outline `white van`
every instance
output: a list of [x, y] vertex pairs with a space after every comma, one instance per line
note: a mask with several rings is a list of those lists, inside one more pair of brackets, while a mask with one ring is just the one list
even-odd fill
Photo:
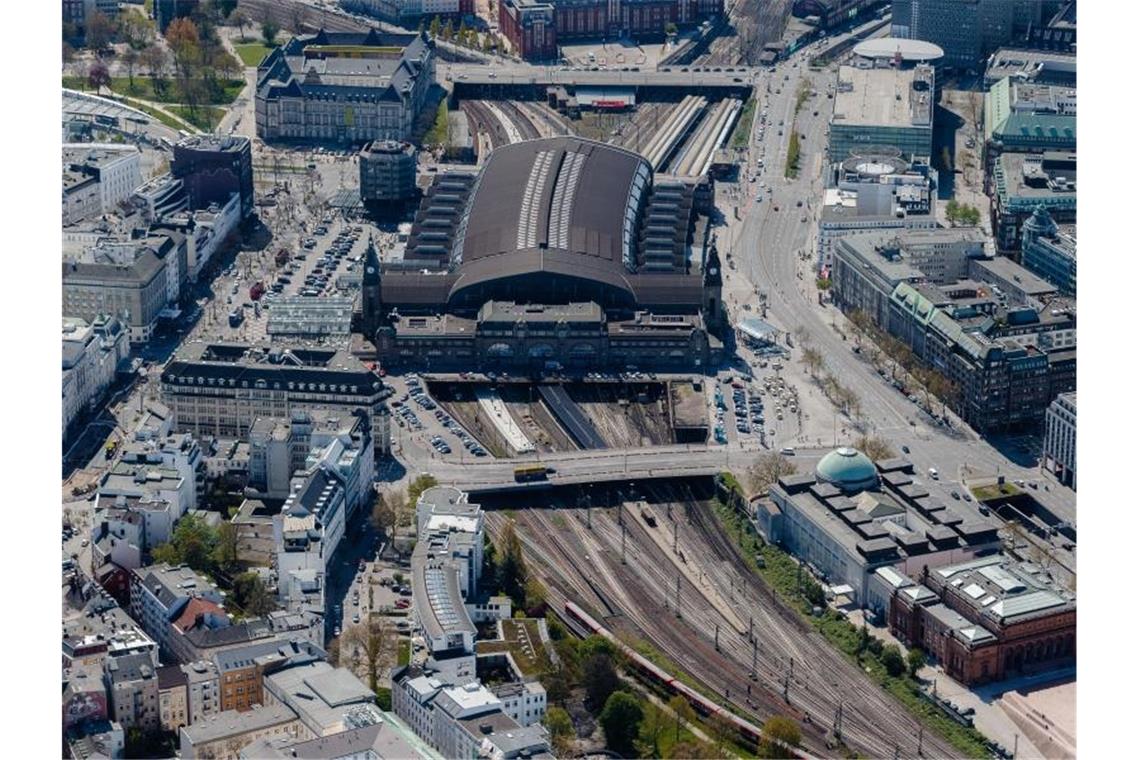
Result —
[[929, 468], [928, 473], [929, 477], [934, 480], [939, 480], [939, 474], [937, 469], [932, 467], [933, 468]]
[[790, 447], [785, 447], [780, 450], [781, 455], [791, 456], [795, 456], [795, 449]]

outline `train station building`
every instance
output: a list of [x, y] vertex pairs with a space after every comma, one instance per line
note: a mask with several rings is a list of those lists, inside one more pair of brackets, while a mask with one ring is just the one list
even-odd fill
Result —
[[362, 330], [384, 366], [411, 366], [432, 371], [480, 367], [533, 372], [554, 369], [581, 370], [608, 367], [695, 369], [713, 364], [723, 348], [717, 334], [724, 324], [718, 254], [708, 235], [708, 209], [697, 183], [656, 175], [644, 157], [614, 146], [570, 136], [522, 142], [497, 149], [478, 174], [438, 176], [419, 208], [402, 260], [380, 263], [373, 247], [367, 252], [362, 283]]

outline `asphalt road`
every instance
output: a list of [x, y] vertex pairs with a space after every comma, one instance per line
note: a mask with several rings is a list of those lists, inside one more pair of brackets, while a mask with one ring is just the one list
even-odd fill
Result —
[[[1004, 474], [1007, 478], [1041, 482], [1051, 486], [1049, 491], [1039, 490], [1033, 494], [1066, 519], [1075, 520], [1075, 493], [1057, 485], [1034, 467], [1026, 467], [1014, 461], [957, 420], [952, 431], [930, 424], [930, 417], [880, 377], [871, 365], [851, 350], [852, 342], [843, 338], [838, 329], [854, 331], [837, 309], [817, 304], [813, 255], [803, 259], [796, 253], [811, 250], [815, 236], [828, 121], [832, 103], [825, 95], [827, 84], [834, 81], [834, 69], [811, 73], [805, 66], [811, 52], [805, 51], [780, 65], [771, 75], [768, 124], [764, 140], [766, 164], [761, 180], [773, 190], [760, 202], [750, 202], [730, 251], [741, 271], [755, 287], [768, 295], [768, 321], [789, 332], [805, 330], [811, 344], [823, 352], [827, 368], [858, 393], [870, 432], [887, 438], [895, 447], [908, 446], [909, 456], [920, 472], [933, 467], [941, 472], [943, 481], [958, 480], [965, 465], [977, 474]], [[820, 94], [806, 102], [794, 126], [806, 138], [801, 141], [801, 169], [797, 179], [785, 180], [784, 169], [799, 77], [807, 77]], [[766, 85], [762, 81], [757, 90], [763, 95]], [[783, 135], [779, 135], [779, 121], [784, 120]]]

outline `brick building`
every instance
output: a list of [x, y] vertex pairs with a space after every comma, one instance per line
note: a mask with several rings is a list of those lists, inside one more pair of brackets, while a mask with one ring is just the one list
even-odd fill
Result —
[[688, 24], [702, 18], [718, 16], [725, 10], [723, 0], [504, 0], [500, 4], [499, 27], [522, 59], [549, 60], [557, 57], [558, 41], [581, 39], [662, 38], [668, 24]]
[[1028, 562], [1016, 563], [1002, 555], [995, 555], [923, 573], [922, 585], [901, 588], [891, 595], [888, 619], [891, 633], [910, 646], [921, 646], [942, 665], [948, 675], [967, 685], [999, 680], [1018, 675], [1060, 667], [1076, 661], [1076, 595], [1058, 585], [1045, 569]]

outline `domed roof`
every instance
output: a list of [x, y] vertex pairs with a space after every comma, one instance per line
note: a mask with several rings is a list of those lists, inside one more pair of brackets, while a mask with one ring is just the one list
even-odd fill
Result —
[[842, 447], [822, 457], [816, 468], [816, 476], [818, 480], [830, 483], [847, 492], [856, 492], [878, 486], [878, 474], [874, 464], [866, 455], [850, 447]]

